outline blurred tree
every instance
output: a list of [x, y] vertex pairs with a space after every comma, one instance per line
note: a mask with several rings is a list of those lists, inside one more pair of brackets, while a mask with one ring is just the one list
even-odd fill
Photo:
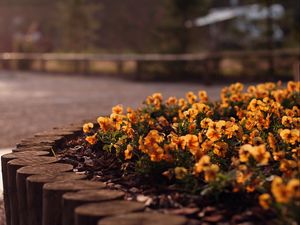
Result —
[[160, 51], [170, 53], [184, 53], [188, 52], [190, 41], [189, 34], [190, 30], [184, 25], [187, 21], [208, 13], [212, 0], [165, 0], [164, 3], [165, 11], [165, 15], [158, 29], [159, 29]]
[[58, 31], [61, 41], [60, 45], [62, 50], [77, 52], [83, 51], [92, 50], [96, 47], [97, 33], [100, 27], [100, 23], [96, 16], [99, 11], [101, 10], [101, 6], [98, 1], [84, 0], [62, 0], [57, 3], [57, 9], [58, 14], [57, 25]]

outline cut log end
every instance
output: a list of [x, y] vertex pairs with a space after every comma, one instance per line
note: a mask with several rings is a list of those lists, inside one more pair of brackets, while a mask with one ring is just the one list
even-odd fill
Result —
[[119, 224], [126, 225], [141, 225], [139, 224], [148, 225], [166, 225], [164, 224], [173, 225], [186, 225], [188, 221], [185, 217], [173, 215], [169, 215], [165, 214], [148, 212], [144, 212], [142, 213], [134, 213], [112, 217], [110, 217], [104, 218], [99, 221], [97, 225], [121, 225]]

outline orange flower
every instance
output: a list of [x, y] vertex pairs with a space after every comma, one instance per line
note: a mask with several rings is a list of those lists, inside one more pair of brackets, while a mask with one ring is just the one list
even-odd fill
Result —
[[300, 136], [300, 131], [297, 129], [288, 130], [290, 129], [283, 129], [285, 130], [281, 130], [279, 134], [280, 134], [280, 136], [284, 141], [293, 145], [297, 144], [295, 143], [298, 142], [299, 142]]
[[121, 125], [123, 122], [123, 120], [124, 116], [119, 114], [113, 113], [110, 115], [110, 118], [114, 126], [117, 130], [120, 130], [121, 126]]
[[161, 143], [164, 139], [164, 138], [162, 135], [161, 136], [157, 130], [150, 130], [146, 137], [145, 136], [144, 143], [145, 145], [150, 146], [156, 143]]
[[90, 123], [85, 123], [83, 126], [83, 132], [85, 133], [89, 133], [94, 126], [93, 123], [88, 122]]
[[105, 132], [110, 129], [111, 125], [111, 122], [109, 118], [107, 117], [99, 117], [97, 120], [98, 124], [99, 123], [101, 130], [103, 130]]
[[239, 126], [236, 124], [232, 122], [228, 122], [230, 121], [226, 122], [226, 126], [225, 133], [227, 136], [227, 138], [232, 138], [239, 130]]
[[220, 120], [216, 122], [216, 130], [221, 133], [224, 133], [226, 129], [226, 121], [222, 120]]
[[267, 138], [270, 148], [274, 151], [276, 151], [276, 141], [274, 135], [272, 133], [268, 133], [268, 138]]
[[272, 182], [271, 187], [271, 191], [274, 196], [276, 201], [279, 203], [285, 203], [289, 202], [289, 200], [288, 191], [285, 185], [280, 177], [275, 177]]
[[125, 159], [125, 160], [133, 158], [132, 157], [132, 153], [133, 149], [132, 145], [128, 144], [126, 150], [124, 151]]
[[250, 153], [259, 164], [260, 165], [267, 165], [269, 161], [271, 155], [270, 154], [266, 149], [264, 144], [257, 146], [255, 146], [249, 149], [249, 151]]
[[183, 136], [185, 144], [184, 144], [189, 150], [193, 155], [196, 155], [199, 150], [199, 144], [198, 137], [195, 135], [188, 134], [184, 136]]
[[207, 102], [208, 100], [208, 96], [206, 91], [199, 91], [198, 94], [199, 98], [201, 102]]
[[203, 155], [205, 156], [202, 156], [200, 160], [195, 164], [194, 170], [195, 174], [199, 174], [200, 173], [206, 169], [209, 168], [210, 164], [211, 165], [210, 161], [210, 157], [207, 155]]
[[204, 173], [204, 177], [206, 182], [210, 182], [215, 180], [216, 178], [216, 176], [219, 170], [219, 166], [215, 164], [210, 165], [208, 168], [205, 168]]
[[169, 97], [166, 102], [166, 104], [167, 106], [176, 105], [178, 101], [176, 97]]
[[293, 118], [289, 116], [283, 116], [282, 119], [282, 125], [284, 125], [286, 127], [290, 127], [293, 123]]
[[188, 119], [189, 122], [193, 122], [195, 120], [198, 113], [199, 112], [195, 109], [191, 108], [187, 110], [188, 111], [183, 112], [184, 116]]
[[201, 128], [206, 129], [210, 126], [208, 125], [213, 122], [210, 118], [205, 118], [200, 122]]
[[123, 106], [121, 105], [117, 105], [112, 108], [112, 113], [118, 114], [122, 114], [123, 112]]
[[249, 172], [248, 167], [245, 165], [240, 165], [238, 168], [237, 172], [236, 170], [236, 182], [239, 184], [243, 184], [251, 178], [252, 174], [253, 173]]
[[215, 154], [223, 158], [224, 158], [228, 150], [228, 144], [224, 142], [218, 142], [214, 144], [214, 148], [213, 150], [214, 154]]
[[95, 133], [95, 134], [91, 136], [87, 136], [85, 139], [88, 143], [92, 145], [96, 144], [97, 140], [97, 133]]
[[288, 183], [286, 187], [289, 195], [291, 199], [292, 198], [296, 198], [299, 199], [300, 197], [300, 180], [298, 179], [292, 178], [294, 179], [291, 179]]
[[248, 162], [249, 157], [250, 155], [250, 151], [253, 147], [249, 144], [244, 144], [246, 145], [241, 146], [239, 152], [239, 156], [240, 162]]
[[259, 203], [263, 209], [269, 209], [270, 205], [272, 201], [271, 196], [269, 194], [265, 193], [263, 195], [262, 193], [259, 197]]
[[188, 92], [187, 94], [186, 92], [186, 97], [189, 103], [192, 104], [196, 101], [197, 97], [193, 92]]
[[279, 167], [280, 171], [284, 173], [286, 176], [290, 176], [293, 171], [293, 169], [297, 168], [297, 162], [292, 160], [283, 159], [280, 161], [280, 165]]
[[299, 93], [300, 89], [300, 82], [289, 81], [287, 85], [287, 90], [290, 92], [298, 91]]
[[188, 172], [186, 168], [182, 167], [176, 167], [174, 170], [176, 179], [182, 180], [180, 179], [182, 179], [186, 176]]
[[212, 141], [216, 141], [220, 139], [221, 138], [221, 134], [216, 130], [211, 128], [209, 128], [206, 134], [207, 137]]

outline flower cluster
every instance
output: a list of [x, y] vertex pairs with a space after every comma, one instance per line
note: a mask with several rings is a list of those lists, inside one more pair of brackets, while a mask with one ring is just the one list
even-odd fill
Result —
[[147, 98], [142, 106], [136, 110], [128, 108], [126, 113], [121, 105], [113, 106], [112, 113], [109, 117], [98, 117], [99, 128], [95, 133], [92, 123], [88, 123], [83, 126], [83, 131], [87, 134], [86, 141], [93, 145], [97, 144], [104, 150], [114, 152], [122, 162], [134, 162], [137, 170], [150, 174], [154, 171], [169, 181], [184, 183], [193, 179], [195, 185], [191, 191], [209, 193], [208, 190], [253, 193], [262, 207], [266, 210], [273, 205], [299, 204], [300, 196], [299, 166], [300, 150], [300, 82], [289, 82], [285, 88], [281, 83], [266, 83], [248, 87], [245, 92], [242, 83], [236, 83], [222, 89], [219, 101], [211, 102], [204, 90], [198, 93], [188, 92], [185, 98], [170, 97], [164, 101], [161, 93], [155, 93]]

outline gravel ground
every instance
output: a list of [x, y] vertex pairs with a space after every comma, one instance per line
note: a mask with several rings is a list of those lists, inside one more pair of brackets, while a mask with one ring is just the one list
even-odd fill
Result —
[[161, 83], [157, 82], [147, 82], [145, 83], [107, 77], [95, 77], [49, 74], [36, 74], [21, 72], [12, 72], [0, 71], [0, 148], [11, 147], [15, 145], [20, 139], [28, 137], [34, 133], [49, 129], [55, 126], [67, 124], [73, 122], [79, 122], [88, 118], [95, 118], [100, 115], [104, 115], [109, 113], [113, 105], [121, 103], [125, 106], [131, 106], [136, 107], [144, 100], [146, 96], [154, 92], [162, 92], [164, 96], [184, 96], [187, 91], [197, 91], [204, 88], [213, 99], [218, 98], [219, 92], [223, 85], [219, 85], [205, 86], [199, 83], [192, 82], [188, 83], [165, 82]]

